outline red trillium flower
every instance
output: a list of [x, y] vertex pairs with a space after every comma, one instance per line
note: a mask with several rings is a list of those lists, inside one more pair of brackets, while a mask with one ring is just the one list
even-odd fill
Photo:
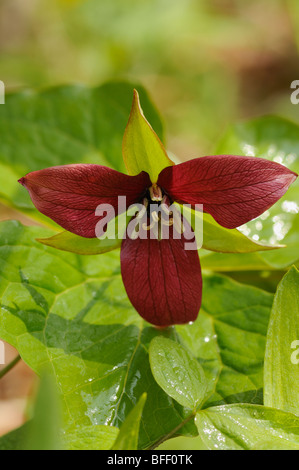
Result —
[[[140, 230], [144, 234], [154, 222], [150, 209], [153, 204], [168, 207], [174, 202], [193, 206], [202, 205], [203, 212], [209, 213], [223, 227], [233, 229], [260, 215], [282, 197], [297, 175], [280, 164], [260, 158], [229, 155], [205, 156], [175, 165], [168, 158], [160, 141], [143, 116], [139, 103], [137, 91], [135, 92], [133, 106], [124, 138], [124, 160], [131, 175], [126, 175], [104, 166], [89, 164], [68, 165], [40, 170], [28, 174], [18, 181], [28, 190], [34, 204], [39, 211], [52, 219], [68, 231], [85, 238], [95, 238], [97, 225], [102, 216], [96, 215], [96, 209], [101, 204], [110, 205], [113, 210], [107, 213], [108, 219], [112, 219], [118, 210], [118, 196], [126, 196], [126, 208], [135, 203], [142, 203], [147, 215], [147, 224], [143, 224]], [[202, 281], [200, 263], [197, 250], [185, 250], [186, 241], [184, 228], [189, 224], [175, 213], [171, 213], [168, 225], [169, 237], [160, 236], [156, 238], [127, 236], [121, 242], [121, 270], [123, 282], [130, 301], [137, 311], [147, 321], [160, 327], [191, 322], [197, 318], [201, 303]], [[149, 171], [136, 172], [151, 159], [151, 149], [154, 157], [160, 153], [156, 166], [148, 163]], [[149, 142], [152, 148], [148, 151], [141, 145]], [[174, 237], [175, 230], [181, 233], [181, 237]], [[141, 158], [137, 164], [134, 158]]]

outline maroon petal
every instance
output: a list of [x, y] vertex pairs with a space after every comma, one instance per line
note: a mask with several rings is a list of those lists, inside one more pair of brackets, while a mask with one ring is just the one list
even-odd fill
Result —
[[159, 175], [158, 185], [164, 189], [170, 198], [180, 203], [203, 204], [203, 211], [211, 214], [218, 223], [227, 228], [235, 228], [260, 215], [282, 197], [292, 182], [296, 179], [297, 175], [280, 164], [260, 158], [228, 155], [221, 155], [217, 156], [207, 156], [188, 161], [178, 165], [165, 168]]
[[[48, 168], [30, 173], [18, 181], [27, 189], [34, 204], [39, 211], [52, 219], [68, 231], [87, 238], [96, 238], [95, 229], [98, 222], [103, 216], [96, 216], [95, 211], [99, 204], [110, 204], [117, 214], [118, 206], [118, 196], [126, 196], [126, 206], [123, 210], [140, 199], [151, 184], [148, 174], [143, 172], [136, 176], [129, 176], [103, 166], [88, 164], [75, 164]], [[109, 209], [104, 216], [107, 221], [114, 217], [114, 211]]]
[[[130, 301], [140, 315], [147, 321], [157, 326], [164, 327], [171, 325], [187, 323], [196, 319], [201, 305], [202, 285], [201, 269], [197, 250], [185, 250], [185, 243], [191, 242], [182, 236], [180, 240], [171, 238], [161, 240], [146, 238], [147, 239], [138, 238], [133, 240], [128, 237], [123, 240], [121, 250], [121, 269], [123, 281]], [[171, 227], [170, 238], [174, 235]]]

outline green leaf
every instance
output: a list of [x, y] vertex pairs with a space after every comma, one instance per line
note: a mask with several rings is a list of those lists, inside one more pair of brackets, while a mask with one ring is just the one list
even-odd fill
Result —
[[52, 231], [37, 227], [24, 227], [18, 223], [13, 221], [0, 223], [0, 338], [15, 346], [23, 359], [38, 374], [47, 366], [53, 375], [63, 398], [63, 416], [66, 423], [66, 432], [71, 432], [80, 427], [94, 425], [106, 425], [120, 427], [143, 393], [148, 393], [140, 426], [139, 447], [143, 449], [154, 445], [167, 435], [196, 435], [195, 424], [185, 421], [191, 410], [183, 407], [164, 392], [156, 382], [151, 372], [148, 351], [151, 340], [155, 337], [166, 336], [187, 348], [201, 364], [208, 380], [208, 392], [213, 394], [204, 405], [239, 402], [262, 403], [263, 367], [265, 339], [273, 296], [256, 288], [245, 286], [219, 275], [203, 275], [204, 293], [202, 307], [197, 320], [192, 324], [177, 326], [160, 331], [142, 320], [129, 302], [121, 278], [119, 252], [113, 251], [99, 256], [82, 256], [59, 251], [39, 243], [34, 239], [53, 235]]
[[62, 448], [61, 427], [61, 408], [60, 399], [57, 392], [57, 389], [54, 383], [53, 376], [43, 371], [34, 405], [33, 418], [20, 427], [5, 435], [0, 438], [0, 450], [58, 450]]
[[144, 406], [146, 401], [147, 395], [145, 392], [140, 398], [138, 402], [135, 406], [130, 412], [126, 418], [120, 429], [119, 433], [113, 445], [111, 450], [136, 450], [138, 447], [138, 443], [140, 423], [143, 411]]
[[[265, 270], [265, 271], [277, 269], [276, 267], [266, 261], [262, 253], [242, 253], [238, 254], [234, 253], [228, 254], [216, 253], [212, 253], [200, 251], [200, 256], [202, 268], [208, 270], [221, 272], [240, 271], [246, 271], [253, 270], [251, 271]], [[277, 254], [277, 258], [279, 259], [279, 250], [275, 251]]]
[[182, 437], [178, 437], [170, 439], [169, 439], [164, 442], [156, 448], [157, 451], [170, 450], [178, 451], [179, 450], [187, 451], [188, 450], [209, 450], [202, 440], [199, 436], [194, 437], [190, 437], [180, 436]]
[[24, 442], [25, 442], [29, 432], [31, 423], [29, 422], [28, 422], [16, 429], [0, 437], [0, 450], [25, 450]]
[[46, 238], [38, 238], [37, 241], [43, 244], [63, 251], [67, 251], [83, 255], [93, 255], [105, 253], [113, 250], [119, 248], [121, 244], [121, 240], [116, 239], [112, 239], [106, 238], [102, 240], [96, 238], [92, 239], [88, 239], [74, 234], [70, 232], [64, 231], [50, 237]]
[[40, 384], [34, 407], [34, 411], [33, 418], [30, 423], [24, 444], [25, 450], [57, 450], [61, 449], [62, 445], [60, 437], [61, 422], [61, 410], [60, 399], [53, 376], [43, 372], [41, 377]]
[[200, 406], [205, 396], [207, 385], [204, 372], [198, 361], [190, 354], [188, 350], [170, 339], [162, 337], [157, 337], [152, 340], [149, 350], [149, 358], [152, 372], [155, 379], [162, 389], [175, 400], [183, 406], [195, 410]]
[[109, 450], [113, 444], [118, 435], [119, 431], [116, 427], [110, 426], [98, 425], [92, 425], [88, 426], [83, 426], [73, 430], [65, 433], [62, 438], [63, 448], [67, 450]]
[[299, 445], [295, 443], [287, 441], [283, 439], [279, 438], [273, 438], [269, 440], [268, 439], [262, 440], [256, 444], [253, 450], [299, 450]]
[[299, 344], [299, 301], [298, 297], [299, 289], [299, 272], [294, 266], [283, 278], [278, 287], [275, 296], [268, 329], [265, 358], [264, 381], [264, 402], [266, 406], [273, 407], [299, 415], [299, 362], [298, 358]]
[[187, 208], [189, 207], [178, 204], [181, 212], [191, 225], [195, 232], [198, 243], [202, 241], [202, 248], [211, 251], [229, 253], [248, 253], [252, 252], [277, 249], [279, 246], [258, 243], [245, 236], [243, 233], [236, 229], [228, 229], [218, 224], [210, 214], [204, 213]]
[[[261, 216], [239, 228], [244, 234], [259, 242], [274, 244], [283, 244], [287, 246], [278, 250], [249, 255], [240, 255], [234, 254], [226, 256], [212, 254], [208, 257], [206, 256], [204, 262], [207, 268], [227, 271], [231, 270], [248, 269], [258, 270], [263, 269], [284, 269], [298, 261], [299, 255], [298, 233], [299, 227], [298, 209], [299, 191], [299, 180], [297, 179], [291, 186], [285, 195], [273, 206]], [[215, 153], [220, 154], [252, 155], [272, 160], [285, 165], [290, 169], [299, 173], [299, 125], [278, 117], [264, 117], [233, 126], [227, 133], [215, 149]]]
[[299, 417], [282, 411], [257, 405], [244, 405], [228, 405], [211, 408], [198, 412], [195, 419], [200, 438], [209, 449], [214, 450], [252, 450], [260, 447], [265, 448], [272, 448], [276, 446], [281, 449], [299, 449]]
[[[148, 357], [148, 349], [151, 339], [160, 332], [144, 322], [129, 303], [120, 275], [119, 252], [110, 252], [99, 257], [75, 255], [67, 252], [63, 253], [34, 241], [35, 238], [49, 236], [51, 231], [35, 227], [23, 227], [15, 222], [0, 223], [0, 337], [15, 345], [25, 362], [38, 374], [46, 365], [50, 367], [64, 399], [64, 418], [67, 424], [67, 433], [80, 426], [109, 424], [119, 428], [141, 394], [147, 391], [148, 397], [144, 412], [145, 416], [140, 429], [140, 447], [144, 448], [153, 444], [163, 436], [181, 424], [185, 417], [185, 410], [170, 399], [156, 383], [151, 373]], [[193, 424], [183, 427], [182, 432], [196, 432]], [[169, 335], [174, 335], [170, 328]]]
[[262, 403], [263, 371], [263, 365], [265, 346], [265, 340], [270, 312], [274, 296], [256, 288], [240, 284], [223, 276], [215, 275], [204, 276], [202, 306], [197, 320], [193, 324], [184, 326], [177, 326], [176, 329], [182, 341], [200, 362], [204, 370], [208, 383], [207, 393], [214, 392], [204, 405], [204, 407], [212, 405], [230, 403]]
[[[63, 432], [57, 428], [56, 429], [57, 436], [55, 440], [59, 440], [59, 448], [67, 450], [109, 450], [115, 441], [119, 432], [117, 428], [112, 426], [96, 425], [90, 425]], [[32, 432], [32, 421], [30, 421], [15, 430], [1, 437], [0, 438], [0, 450], [28, 450], [28, 437]], [[48, 431], [46, 431], [46, 435], [48, 438]]]
[[107, 224], [107, 229], [105, 233], [105, 238], [98, 239], [98, 238], [91, 239], [82, 237], [67, 231], [64, 231], [47, 238], [38, 238], [37, 241], [51, 247], [61, 250], [83, 255], [93, 255], [106, 253], [115, 249], [120, 248], [124, 233], [132, 214], [131, 210], [129, 216], [128, 213], [124, 213], [116, 217]]
[[[0, 106], [0, 162], [1, 180], [0, 197], [10, 205], [45, 223], [54, 224], [35, 210], [27, 193], [16, 181], [29, 172], [52, 166], [76, 163], [87, 163], [102, 164], [124, 172], [125, 168], [121, 153], [122, 141], [130, 110], [133, 90], [136, 84], [121, 82], [111, 82], [95, 88], [90, 88], [80, 85], [56, 87], [39, 92], [29, 91], [7, 95], [5, 106]], [[143, 87], [138, 86], [144, 109], [161, 139], [163, 139], [162, 121]]]
[[160, 172], [167, 166], [173, 165], [173, 162], [170, 160], [162, 143], [153, 129], [145, 117], [141, 108], [138, 93], [135, 89], [134, 94], [132, 107], [128, 123], [123, 138], [123, 156], [125, 164], [129, 174], [136, 175], [143, 171], [148, 173], [153, 183], [156, 183]]
[[[196, 233], [198, 242], [203, 241], [202, 247], [207, 250], [229, 253], [249, 253], [258, 251], [271, 250], [279, 248], [279, 246], [265, 245], [256, 242], [250, 239], [236, 229], [230, 230], [221, 226], [208, 214], [204, 214], [190, 210], [185, 207], [184, 214], [191, 223], [194, 228], [197, 227]], [[119, 233], [122, 234], [130, 218], [122, 215], [115, 219], [115, 229], [113, 221], [108, 224], [108, 231], [112, 235], [102, 240], [96, 239], [87, 239], [66, 231], [57, 234], [49, 238], [43, 239], [38, 239], [38, 241], [46, 245], [62, 250], [84, 255], [101, 254], [120, 247], [122, 239], [115, 236], [118, 232], [118, 225], [120, 222], [120, 229]], [[212, 265], [210, 261], [208, 268]], [[205, 268], [205, 258], [203, 262]]]

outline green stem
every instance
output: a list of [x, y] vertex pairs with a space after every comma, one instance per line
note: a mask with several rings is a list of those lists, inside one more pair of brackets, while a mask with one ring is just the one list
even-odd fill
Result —
[[1, 379], [17, 364], [21, 359], [20, 355], [17, 355], [15, 359], [10, 362], [4, 369], [0, 370], [0, 379]]
[[177, 426], [171, 431], [156, 442], [151, 446], [146, 449], [148, 450], [152, 450], [154, 449], [164, 442], [172, 437], [174, 437], [177, 432], [178, 431], [186, 424], [191, 420], [194, 418], [196, 413], [193, 413], [190, 415], [185, 419]]

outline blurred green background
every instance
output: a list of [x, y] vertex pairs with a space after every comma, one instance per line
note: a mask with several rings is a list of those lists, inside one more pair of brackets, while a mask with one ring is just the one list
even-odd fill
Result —
[[290, 83], [299, 77], [298, 51], [296, 47], [296, 33], [299, 29], [299, 0], [65, 0], [0, 0], [0, 78], [6, 85], [8, 91], [24, 87], [45, 87], [56, 84], [80, 82], [95, 85], [111, 79], [128, 79], [140, 81], [148, 89], [165, 120], [168, 138], [167, 147], [182, 160], [212, 152], [215, 143], [231, 122], [250, 117], [274, 113], [299, 121], [299, 107], [290, 103]]

